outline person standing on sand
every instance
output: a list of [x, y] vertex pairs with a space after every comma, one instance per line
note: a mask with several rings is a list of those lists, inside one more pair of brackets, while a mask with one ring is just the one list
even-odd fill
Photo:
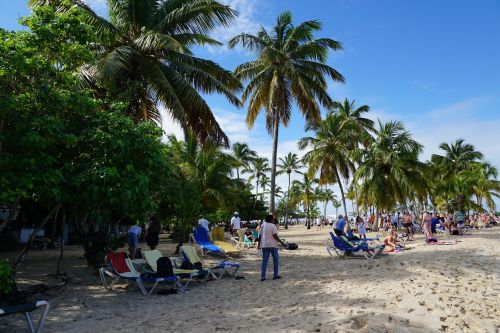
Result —
[[431, 226], [432, 218], [431, 220], [431, 215], [427, 212], [426, 211], [423, 215], [422, 220], [422, 225], [426, 241], [431, 238], [432, 238]]
[[456, 222], [456, 226], [459, 232], [459, 234], [463, 234], [464, 222], [464, 217], [463, 213], [459, 210], [457, 211], [456, 211], [454, 215], [454, 219]]
[[233, 216], [231, 219], [231, 230], [233, 235], [236, 236], [239, 229], [240, 231], [241, 227], [241, 220], [238, 212], [234, 212]]
[[207, 230], [208, 233], [209, 231], [209, 224], [208, 220], [205, 219], [203, 215], [200, 215], [200, 219], [198, 221], [198, 225], [201, 226]]
[[261, 276], [261, 281], [265, 281], [266, 277], [267, 264], [270, 256], [272, 255], [273, 259], [274, 272], [273, 276], [273, 280], [280, 279], [279, 272], [279, 261], [278, 244], [286, 245], [278, 236], [278, 232], [275, 223], [274, 224], [275, 219], [273, 215], [267, 215], [264, 222], [261, 226], [259, 234], [258, 243], [257, 249], [262, 249], [262, 253]]
[[363, 239], [363, 237], [366, 241], [366, 231], [364, 219], [359, 216], [357, 216], [356, 219], [356, 224], [360, 239]]
[[135, 259], [136, 252], [138, 245], [140, 236], [142, 232], [142, 228], [138, 225], [133, 225], [135, 226], [130, 227], [126, 235], [126, 239], [129, 246], [129, 256], [131, 260]]
[[155, 216], [151, 216], [150, 219], [147, 230], [146, 241], [151, 250], [155, 250], [159, 243], [159, 235], [161, 231], [161, 225], [159, 220]]
[[408, 239], [409, 241], [413, 241], [414, 240], [413, 231], [412, 217], [411, 216], [408, 212], [409, 211], [405, 211], [403, 217], [403, 227], [404, 227], [406, 232], [408, 235]]

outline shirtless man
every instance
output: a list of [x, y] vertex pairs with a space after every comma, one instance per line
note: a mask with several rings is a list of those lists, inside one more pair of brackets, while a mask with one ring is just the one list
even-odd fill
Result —
[[414, 240], [413, 231], [412, 217], [411, 216], [407, 211], [405, 211], [403, 217], [403, 226], [405, 229], [405, 230], [409, 237], [408, 238], [409, 241], [413, 241]]
[[393, 227], [391, 227], [388, 232], [388, 233], [384, 238], [382, 241], [382, 242], [386, 247], [390, 247], [392, 249], [396, 249], [396, 248], [398, 245], [397, 239], [397, 235], [396, 235]]
[[425, 237], [426, 241], [427, 240], [430, 238], [432, 238], [431, 223], [432, 219], [430, 214], [427, 212], [426, 211], [423, 215], [422, 220], [422, 224]]

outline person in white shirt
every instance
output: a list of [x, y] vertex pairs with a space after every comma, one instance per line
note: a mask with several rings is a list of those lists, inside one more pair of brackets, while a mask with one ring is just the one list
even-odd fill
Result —
[[202, 216], [204, 215], [200, 215], [200, 219], [198, 221], [198, 225], [201, 226], [207, 230], [208, 233], [209, 230], [209, 224], [208, 220], [207, 220]]
[[233, 235], [237, 235], [237, 230], [240, 230], [241, 228], [241, 220], [238, 212], [234, 212], [233, 216], [231, 219], [231, 227], [232, 233]]
[[261, 281], [264, 281], [266, 278], [266, 273], [268, 260], [270, 255], [272, 255], [273, 259], [274, 272], [273, 276], [273, 280], [282, 278], [279, 275], [279, 265], [278, 242], [284, 246], [286, 244], [278, 238], [278, 233], [276, 225], [274, 223], [274, 215], [267, 215], [264, 222], [261, 226], [259, 234], [258, 245], [258, 249], [262, 249], [263, 258], [261, 268]]
[[126, 239], [129, 246], [129, 256], [131, 260], [134, 260], [139, 241], [139, 238], [142, 232], [142, 228], [137, 225], [133, 225], [135, 226], [130, 227], [126, 235]]

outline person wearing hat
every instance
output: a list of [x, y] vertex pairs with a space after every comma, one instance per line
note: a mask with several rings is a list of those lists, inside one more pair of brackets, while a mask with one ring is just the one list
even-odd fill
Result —
[[344, 219], [343, 215], [339, 215], [339, 218], [334, 228], [334, 233], [339, 237], [344, 235], [344, 230], [346, 223], [345, 219]]
[[200, 220], [199, 218], [198, 225], [200, 225], [201, 226], [207, 230], [208, 233], [209, 229], [209, 224], [208, 220], [205, 219], [203, 215], [200, 215]]
[[241, 220], [238, 212], [234, 212], [233, 216], [231, 219], [231, 226], [232, 234], [236, 236], [239, 229], [240, 231], [241, 227]]

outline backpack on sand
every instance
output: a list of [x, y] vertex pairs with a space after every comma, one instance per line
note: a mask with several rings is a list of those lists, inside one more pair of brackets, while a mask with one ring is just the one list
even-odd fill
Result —
[[298, 244], [294, 243], [286, 243], [285, 249], [288, 250], [294, 250], [298, 249]]

